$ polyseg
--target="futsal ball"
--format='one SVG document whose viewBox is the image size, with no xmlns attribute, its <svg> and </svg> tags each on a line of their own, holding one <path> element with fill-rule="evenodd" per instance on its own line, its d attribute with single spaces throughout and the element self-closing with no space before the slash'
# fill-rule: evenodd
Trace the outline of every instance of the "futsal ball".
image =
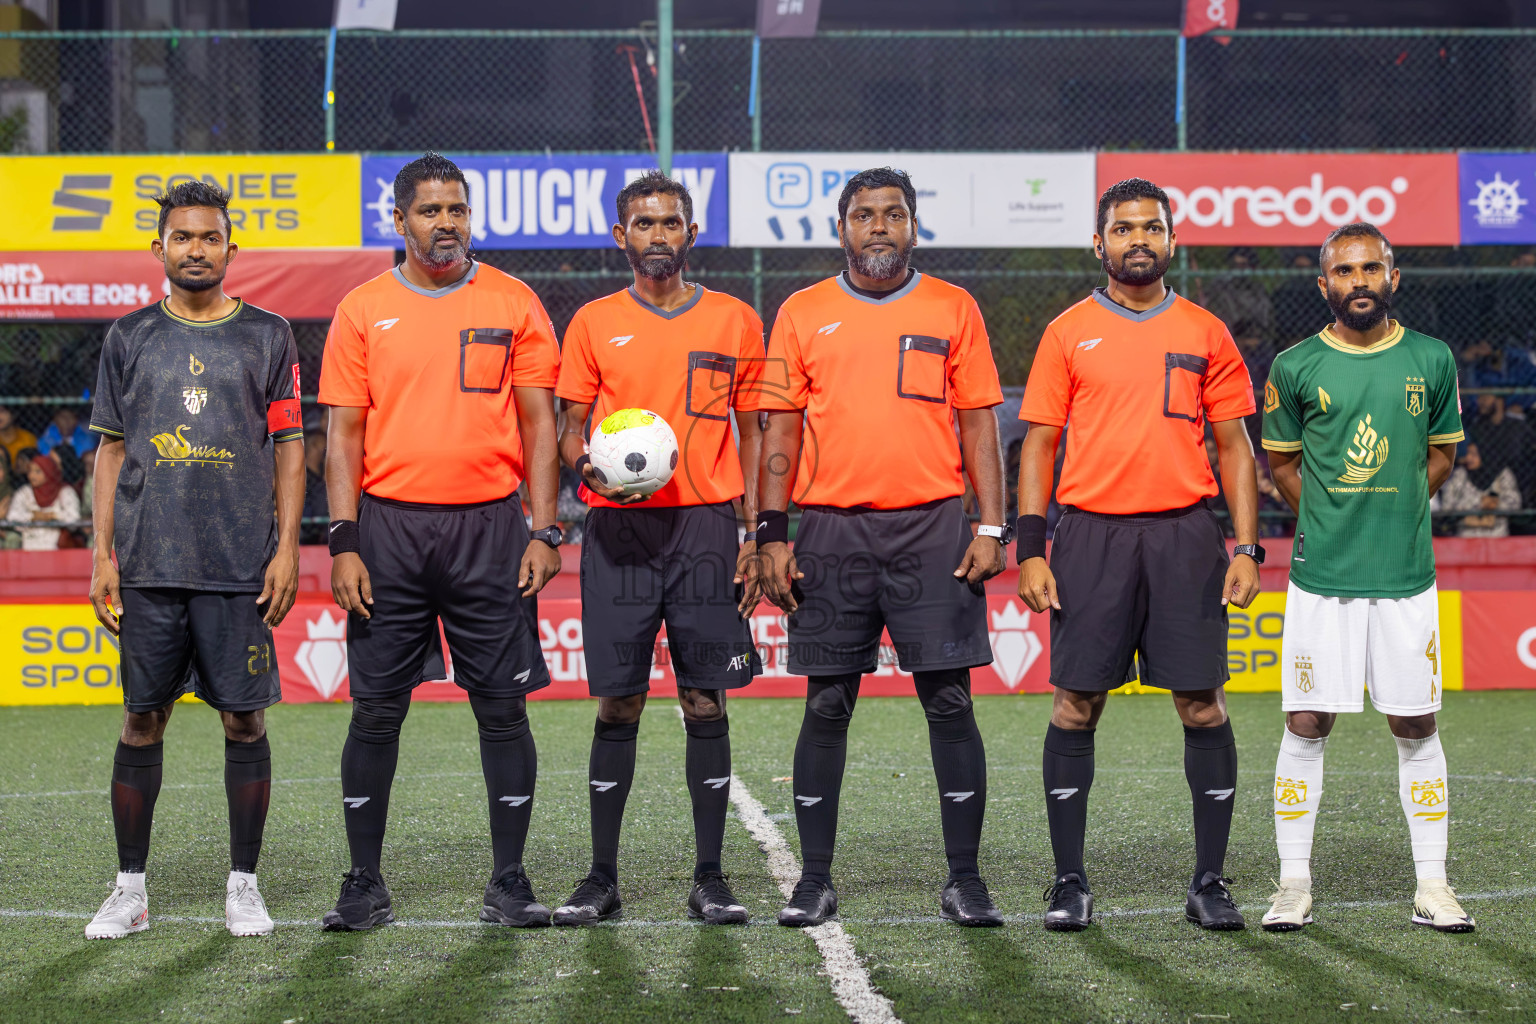
<svg viewBox="0 0 1536 1024">
<path fill-rule="evenodd" d="M 678 464 L 679 452 L 676 436 L 664 418 L 650 410 L 629 408 L 614 412 L 598 423 L 589 440 L 588 452 L 595 475 L 608 486 L 622 488 L 626 494 L 653 494 L 669 482 Z"/>
</svg>

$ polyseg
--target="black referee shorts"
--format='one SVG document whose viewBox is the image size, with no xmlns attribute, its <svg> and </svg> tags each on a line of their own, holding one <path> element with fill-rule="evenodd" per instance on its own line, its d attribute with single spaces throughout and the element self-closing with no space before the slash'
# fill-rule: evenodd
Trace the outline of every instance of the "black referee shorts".
<svg viewBox="0 0 1536 1024">
<path fill-rule="evenodd" d="M 123 611 L 119 641 L 124 705 L 129 712 L 145 713 L 167 706 L 189 691 L 218 711 L 247 712 L 267 708 L 282 699 L 273 636 L 262 618 L 267 606 L 256 604 L 257 592 L 223 592 L 186 589 L 125 587 L 121 591 Z"/>
<path fill-rule="evenodd" d="M 489 697 L 520 696 L 549 685 L 550 676 L 538 641 L 537 598 L 522 598 L 517 583 L 520 562 L 531 537 L 516 495 L 492 502 L 462 505 L 435 505 L 401 502 L 364 494 L 359 511 L 360 555 L 370 576 L 373 598 L 369 619 L 349 614 L 348 641 L 350 687 L 353 697 L 382 698 L 396 696 L 429 679 L 443 679 L 445 672 L 438 623 L 440 617 L 452 657 L 454 681 L 466 691 Z"/>
<path fill-rule="evenodd" d="M 873 672 L 876 666 L 882 628 L 889 631 L 901 669 L 910 672 L 974 667 L 992 662 L 984 588 L 953 576 L 973 538 L 959 496 L 914 507 L 890 510 L 813 506 L 804 508 L 794 546 L 797 567 L 806 577 L 794 585 L 799 609 L 788 618 L 788 664 L 792 674 L 817 675 Z"/>
<path fill-rule="evenodd" d="M 584 647 L 590 693 L 601 698 L 627 696 L 648 691 L 658 628 L 665 621 L 670 657 L 679 686 L 710 690 L 744 687 L 762 670 L 748 623 L 737 611 L 741 590 L 733 583 L 739 547 L 735 512 L 729 503 L 666 508 L 593 508 L 587 514 L 581 558 L 581 586 Z"/>
<path fill-rule="evenodd" d="M 1057 526 L 1050 559 L 1062 610 L 1051 612 L 1051 683 L 1072 691 L 1108 691 L 1138 677 L 1135 665 L 1139 654 L 1141 683 L 1170 690 L 1202 690 L 1223 686 L 1227 680 L 1227 613 L 1221 599 L 1229 561 L 1221 530 L 1214 514 L 1203 503 L 1186 508 L 1142 515 L 1108 515 L 1067 507 Z"/>
</svg>

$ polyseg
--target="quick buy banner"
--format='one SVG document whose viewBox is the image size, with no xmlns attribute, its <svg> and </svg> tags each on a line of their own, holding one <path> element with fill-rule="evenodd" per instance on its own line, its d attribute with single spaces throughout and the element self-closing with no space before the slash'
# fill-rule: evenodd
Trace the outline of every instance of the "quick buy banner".
<svg viewBox="0 0 1536 1024">
<path fill-rule="evenodd" d="M 448 155 L 461 168 L 468 184 L 474 248 L 489 249 L 613 248 L 610 230 L 617 218 L 614 201 L 624 185 L 657 165 L 651 157 L 640 155 L 460 156 Z M 672 175 L 689 188 L 699 229 L 698 246 L 727 245 L 728 186 L 725 154 L 682 154 L 675 156 Z M 413 156 L 365 156 L 361 163 L 362 245 L 401 248 L 404 243 L 393 226 L 393 183 L 396 174 Z"/>
<path fill-rule="evenodd" d="M 730 244 L 737 247 L 837 247 L 836 227 L 838 198 L 846 181 L 863 169 L 887 166 L 908 172 L 916 189 L 919 244 L 938 247 L 989 248 L 1089 248 L 1093 228 L 1095 155 L 1090 153 L 731 153 Z"/>
</svg>

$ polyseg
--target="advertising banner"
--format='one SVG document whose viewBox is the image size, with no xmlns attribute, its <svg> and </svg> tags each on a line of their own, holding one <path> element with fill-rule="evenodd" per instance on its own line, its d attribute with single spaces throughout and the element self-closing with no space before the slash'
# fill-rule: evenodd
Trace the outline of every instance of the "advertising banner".
<svg viewBox="0 0 1536 1024">
<path fill-rule="evenodd" d="M 1248 153 L 1101 153 L 1097 160 L 1098 191 L 1126 178 L 1142 176 L 1168 191 L 1177 236 L 1184 245 L 1318 245 L 1334 227 L 1361 220 L 1376 224 L 1397 245 L 1456 245 L 1460 239 L 1456 154 Z"/>
<path fill-rule="evenodd" d="M 169 292 L 162 265 L 145 249 L 128 252 L 0 252 L 0 319 L 109 321 L 164 297 Z M 262 249 L 253 247 L 242 248 L 229 268 L 224 287 L 226 292 L 291 320 L 329 320 L 346 292 L 390 268 L 393 258 L 387 251 Z"/>
<path fill-rule="evenodd" d="M 223 188 L 231 194 L 230 214 L 235 242 L 255 248 L 303 248 L 354 247 L 359 244 L 358 155 L 352 154 L 208 155 L 193 154 L 128 156 L 13 156 L 0 160 L 0 194 L 9 199 L 6 232 L 0 247 L 51 251 L 144 250 L 155 235 L 160 211 L 153 199 L 171 186 L 186 180 L 206 180 Z"/>
<path fill-rule="evenodd" d="M 555 154 L 548 156 L 448 156 L 463 170 L 469 190 L 474 246 L 485 250 L 511 249 L 613 248 L 610 230 L 616 219 L 615 200 L 622 186 L 657 165 L 646 155 L 585 155 Z M 679 153 L 674 158 L 673 175 L 689 189 L 699 230 L 698 246 L 727 245 L 728 188 L 726 155 L 719 153 Z M 411 156 L 364 156 L 361 163 L 361 191 L 362 245 L 396 248 L 405 245 L 393 226 L 393 180 Z"/>
<path fill-rule="evenodd" d="M 824 248 L 837 246 L 837 204 L 845 181 L 865 168 L 888 166 L 907 171 L 916 189 L 919 245 L 973 248 L 1085 248 L 1089 246 L 1096 196 L 1093 190 L 1095 158 L 1093 153 L 776 153 L 731 153 L 730 158 L 730 244 L 734 246 Z"/>
<path fill-rule="evenodd" d="M 0 604 L 0 705 L 120 703 L 117 640 L 97 623 L 89 604 Z M 1504 686 L 1536 688 L 1536 593 L 1442 592 L 1439 652 L 1444 689 L 1463 689 L 1462 607 L 1467 599 L 1469 635 L 1467 669 L 1477 688 Z M 350 698 L 345 617 L 329 600 L 300 600 L 273 636 L 285 702 L 345 701 Z M 996 592 L 988 596 L 988 625 L 994 663 L 972 671 L 973 691 L 979 694 L 1049 693 L 1049 618 L 1031 613 L 1016 597 Z M 1285 593 L 1265 592 L 1247 609 L 1229 614 L 1230 692 L 1274 692 L 1286 682 L 1281 659 Z M 588 697 L 580 602 L 572 597 L 539 601 L 539 638 L 553 684 L 533 695 L 534 699 L 575 699 Z M 805 679 L 787 672 L 785 617 L 765 602 L 750 622 L 764 670 L 739 696 L 803 697 Z M 913 683 L 899 668 L 888 636 L 883 639 L 877 671 L 865 679 L 861 692 L 868 696 L 911 695 Z M 651 674 L 652 692 L 659 697 L 674 694 L 676 683 L 663 635 L 659 640 Z M 463 701 L 466 693 L 452 682 L 451 658 L 446 680 L 424 683 L 415 691 L 415 700 Z M 1131 683 L 1126 693 L 1146 689 Z"/>
<path fill-rule="evenodd" d="M 1536 194 L 1536 153 L 1465 153 L 1458 154 L 1460 193 L 1459 206 L 1462 244 L 1536 244 L 1536 214 L 1531 207 L 1531 197 Z"/>
</svg>

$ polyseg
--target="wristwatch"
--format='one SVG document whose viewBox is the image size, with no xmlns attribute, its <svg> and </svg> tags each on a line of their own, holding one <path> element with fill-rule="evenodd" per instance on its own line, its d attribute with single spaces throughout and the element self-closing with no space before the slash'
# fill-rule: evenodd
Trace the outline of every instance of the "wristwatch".
<svg viewBox="0 0 1536 1024">
<path fill-rule="evenodd" d="M 1014 539 L 1015 531 L 1014 524 L 1010 521 L 1001 526 L 987 525 L 980 525 L 977 530 L 977 536 L 991 537 L 998 540 L 1000 544 L 1006 547 Z"/>
<path fill-rule="evenodd" d="M 1234 555 L 1247 555 L 1253 559 L 1257 564 L 1262 565 L 1265 561 L 1265 549 L 1260 544 L 1241 544 L 1234 547 Z"/>
<path fill-rule="evenodd" d="M 532 531 L 530 535 L 531 539 L 540 541 L 557 550 L 563 542 L 564 536 L 563 531 L 559 525 L 552 525 L 538 530 Z"/>
</svg>

